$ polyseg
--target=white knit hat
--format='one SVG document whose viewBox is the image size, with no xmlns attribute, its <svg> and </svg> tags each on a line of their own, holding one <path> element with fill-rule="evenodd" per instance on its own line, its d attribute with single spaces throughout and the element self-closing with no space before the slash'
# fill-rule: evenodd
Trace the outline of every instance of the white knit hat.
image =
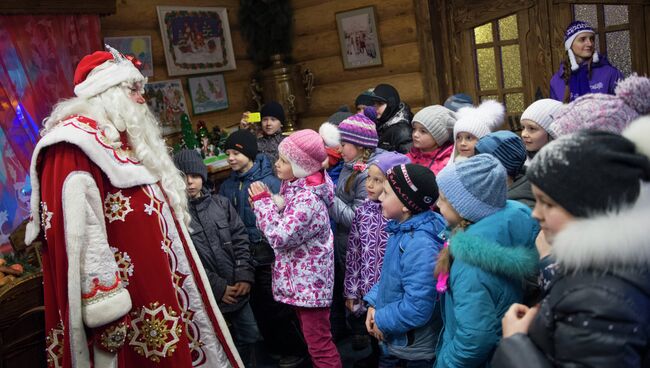
<svg viewBox="0 0 650 368">
<path fill-rule="evenodd" d="M 418 122 L 418 123 L 422 124 L 433 137 L 438 146 L 441 146 L 450 140 L 450 134 L 456 122 L 456 114 L 452 111 L 445 107 L 440 105 L 432 105 L 424 108 L 417 112 L 413 118 L 412 123 Z"/>
<path fill-rule="evenodd" d="M 118 51 L 108 45 L 105 45 L 107 51 L 98 51 L 81 59 L 75 71 L 74 80 L 74 92 L 76 96 L 88 98 L 99 94 L 114 86 L 116 86 L 123 82 L 132 82 L 139 81 L 146 83 L 146 79 L 134 65 L 136 61 L 130 60 Z"/>
<path fill-rule="evenodd" d="M 505 109 L 504 105 L 494 100 L 486 100 L 477 107 L 464 107 L 458 110 L 456 114 L 457 120 L 454 126 L 453 133 L 454 140 L 459 132 L 467 132 L 479 139 L 493 131 L 497 130 L 504 123 Z"/>
<path fill-rule="evenodd" d="M 567 28 L 565 32 L 565 41 L 564 43 L 571 65 L 572 72 L 578 70 L 579 66 L 576 59 L 571 47 L 575 39 L 579 34 L 584 33 L 590 33 L 595 34 L 595 32 L 591 26 L 587 23 L 582 21 L 573 21 Z M 598 64 L 599 60 L 598 52 L 595 50 L 592 56 L 592 61 Z"/>
<path fill-rule="evenodd" d="M 551 129 L 551 123 L 553 122 L 554 116 L 562 109 L 563 105 L 561 102 L 553 99 L 541 99 L 534 102 L 529 106 L 526 109 L 521 116 L 521 120 L 530 120 L 536 123 L 555 139 L 558 134 Z"/>
</svg>

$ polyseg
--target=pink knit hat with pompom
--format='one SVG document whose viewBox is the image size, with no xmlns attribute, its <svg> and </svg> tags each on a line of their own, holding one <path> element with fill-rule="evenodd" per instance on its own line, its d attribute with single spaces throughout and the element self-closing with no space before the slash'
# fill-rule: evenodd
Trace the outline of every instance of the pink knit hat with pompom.
<svg viewBox="0 0 650 368">
<path fill-rule="evenodd" d="M 322 168 L 322 164 L 327 157 L 325 146 L 323 139 L 316 131 L 309 129 L 305 129 L 296 131 L 281 141 L 278 147 L 279 154 L 285 157 L 291 163 L 293 174 L 296 178 L 303 178 L 315 173 Z"/>
<path fill-rule="evenodd" d="M 570 134 L 582 130 L 596 130 L 612 132 L 619 134 L 638 116 L 650 113 L 650 79 L 633 74 L 629 77 L 618 82 L 614 95 L 600 94 L 591 94 L 583 95 L 561 109 L 551 125 L 551 129 L 559 136 Z"/>
</svg>

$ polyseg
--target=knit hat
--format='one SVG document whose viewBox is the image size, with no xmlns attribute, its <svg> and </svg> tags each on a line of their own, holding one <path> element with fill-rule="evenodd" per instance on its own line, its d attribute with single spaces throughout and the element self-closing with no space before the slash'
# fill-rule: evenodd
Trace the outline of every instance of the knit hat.
<svg viewBox="0 0 650 368">
<path fill-rule="evenodd" d="M 277 118 L 283 125 L 285 122 L 285 113 L 282 105 L 275 101 L 271 101 L 265 104 L 264 104 L 261 110 L 261 117 L 263 118 L 268 116 Z"/>
<path fill-rule="evenodd" d="M 433 137 L 438 146 L 441 146 L 450 139 L 450 134 L 456 122 L 456 114 L 452 111 L 445 107 L 440 105 L 435 105 L 431 106 L 428 106 L 419 111 L 413 118 L 412 123 L 418 122 L 418 123 L 422 124 Z"/>
<path fill-rule="evenodd" d="M 346 110 L 344 112 L 341 107 L 338 111 L 328 117 L 327 122 L 338 126 L 338 124 L 345 119 L 353 115 L 353 112 L 352 114 L 346 106 Z"/>
<path fill-rule="evenodd" d="M 371 99 L 376 102 L 385 103 L 386 105 L 383 112 L 378 120 L 380 124 L 386 123 L 389 120 L 399 111 L 401 99 L 398 92 L 392 85 L 386 84 L 379 84 L 372 90 Z"/>
<path fill-rule="evenodd" d="M 378 120 L 377 119 L 377 111 L 375 107 L 373 106 L 365 106 L 363 110 L 363 115 L 365 116 L 376 124 L 377 124 Z"/>
<path fill-rule="evenodd" d="M 503 130 L 491 133 L 480 139 L 476 145 L 475 150 L 477 154 L 483 153 L 491 155 L 498 159 L 501 164 L 505 167 L 508 175 L 513 178 L 518 175 L 525 162 L 527 157 L 525 145 L 520 137 L 511 131 Z"/>
<path fill-rule="evenodd" d="M 579 66 L 577 63 L 575 56 L 571 48 L 573 42 L 578 35 L 586 32 L 590 33 L 595 34 L 593 28 L 587 23 L 583 21 L 575 21 L 569 24 L 565 32 L 565 36 L 564 40 L 565 50 L 567 51 L 571 65 L 571 68 L 573 71 L 578 70 Z M 594 63 L 599 63 L 599 58 L 596 50 L 591 58 Z"/>
<path fill-rule="evenodd" d="M 551 125 L 551 129 L 559 136 L 569 134 L 581 130 L 596 130 L 607 131 L 620 134 L 630 122 L 639 116 L 650 113 L 650 79 L 634 74 L 619 82 L 615 90 L 615 95 L 599 94 L 591 94 L 583 95 L 564 107 L 555 118 Z"/>
<path fill-rule="evenodd" d="M 304 178 L 320 170 L 327 156 L 323 140 L 318 133 L 310 129 L 306 129 L 296 131 L 281 141 L 278 147 L 279 154 L 288 159 L 292 166 L 293 174 L 296 178 Z"/>
<path fill-rule="evenodd" d="M 379 168 L 381 172 L 385 174 L 388 170 L 397 165 L 406 164 L 410 163 L 410 160 L 407 156 L 397 152 L 389 151 L 385 151 L 375 156 L 373 160 L 369 162 L 368 166 L 375 165 Z"/>
<path fill-rule="evenodd" d="M 476 222 L 487 216 L 495 213 L 505 207 L 507 189 L 506 170 L 495 157 L 487 154 L 478 154 L 466 160 L 449 164 L 437 175 L 437 183 L 440 190 L 461 217 L 472 222 Z"/>
<path fill-rule="evenodd" d="M 185 149 L 176 153 L 173 158 L 174 163 L 176 167 L 186 175 L 192 174 L 201 176 L 203 183 L 207 183 L 207 168 L 203 162 L 201 155 L 195 150 L 191 149 Z"/>
<path fill-rule="evenodd" d="M 455 94 L 447 98 L 447 99 L 444 103 L 445 107 L 454 112 L 457 112 L 460 108 L 465 107 L 469 107 L 473 105 L 473 100 L 469 95 L 462 93 L 458 93 L 460 94 Z"/>
<path fill-rule="evenodd" d="M 89 55 L 84 56 L 77 66 L 74 76 L 74 92 L 76 96 L 86 98 L 92 97 L 124 82 L 134 82 L 138 81 L 146 83 L 146 79 L 136 67 L 139 63 L 136 59 L 131 60 L 120 53 L 109 45 L 105 45 L 107 51 L 97 51 Z"/>
<path fill-rule="evenodd" d="M 541 99 L 534 102 L 529 106 L 525 110 L 521 116 L 520 120 L 530 120 L 536 123 L 546 131 L 551 137 L 556 138 L 557 135 L 550 127 L 554 117 L 559 113 L 563 105 L 561 102 L 553 99 Z"/>
<path fill-rule="evenodd" d="M 374 101 L 372 97 L 372 91 L 368 90 L 363 92 L 355 99 L 355 107 L 361 105 L 370 106 L 374 105 Z"/>
<path fill-rule="evenodd" d="M 646 181 L 650 180 L 650 162 L 647 156 L 637 153 L 633 142 L 617 134 L 599 131 L 583 131 L 564 136 L 544 146 L 533 159 L 526 174 L 530 181 L 571 214 L 577 217 L 586 217 L 612 210 L 616 211 L 635 202 L 640 192 L 640 180 Z"/>
<path fill-rule="evenodd" d="M 388 170 L 386 174 L 389 184 L 397 196 L 407 209 L 414 214 L 420 213 L 428 210 L 436 203 L 438 196 L 438 189 L 435 175 L 429 168 L 416 164 L 403 164 L 395 166 Z"/>
<path fill-rule="evenodd" d="M 458 132 L 467 132 L 479 139 L 500 127 L 503 122 L 505 114 L 505 108 L 502 104 L 494 100 L 486 100 L 477 107 L 470 106 L 459 109 L 456 115 L 457 120 L 454 126 L 453 133 L 453 138 L 456 139 Z"/>
<path fill-rule="evenodd" d="M 347 142 L 359 146 L 369 148 L 376 148 L 378 143 L 378 137 L 375 124 L 367 117 L 363 114 L 356 114 L 344 120 L 338 126 L 341 136 L 341 142 Z"/>
<path fill-rule="evenodd" d="M 232 149 L 240 152 L 246 156 L 252 161 L 255 161 L 258 151 L 257 140 L 254 134 L 245 129 L 241 129 L 234 132 L 227 137 L 224 147 L 224 151 L 230 149 Z"/>
</svg>

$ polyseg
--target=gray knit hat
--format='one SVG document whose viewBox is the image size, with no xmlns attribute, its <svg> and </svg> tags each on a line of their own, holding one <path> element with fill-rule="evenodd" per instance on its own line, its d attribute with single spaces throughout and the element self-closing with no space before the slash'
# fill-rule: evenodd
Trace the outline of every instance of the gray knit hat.
<svg viewBox="0 0 650 368">
<path fill-rule="evenodd" d="M 423 125 L 432 136 L 438 145 L 441 146 L 450 139 L 456 119 L 456 114 L 452 111 L 445 107 L 440 105 L 432 105 L 424 108 L 414 115 L 412 122 L 413 123 L 417 122 Z"/>
<path fill-rule="evenodd" d="M 551 99 L 541 99 L 534 102 L 529 106 L 525 110 L 522 114 L 520 120 L 530 120 L 536 123 L 552 137 L 556 139 L 557 135 L 551 128 L 551 124 L 555 115 L 559 113 L 563 105 L 561 102 Z"/>
<path fill-rule="evenodd" d="M 193 174 L 198 175 L 202 177 L 204 183 L 208 182 L 207 181 L 207 168 L 203 162 L 201 155 L 195 150 L 189 149 L 184 149 L 175 154 L 173 158 L 174 163 L 176 167 L 186 175 Z"/>
</svg>

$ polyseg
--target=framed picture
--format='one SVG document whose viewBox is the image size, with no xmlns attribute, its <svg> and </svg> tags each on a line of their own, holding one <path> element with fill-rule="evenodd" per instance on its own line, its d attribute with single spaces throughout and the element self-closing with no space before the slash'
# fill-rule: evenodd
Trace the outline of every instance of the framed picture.
<svg viewBox="0 0 650 368">
<path fill-rule="evenodd" d="M 168 73 L 169 76 L 193 74 L 231 70 L 236 68 L 226 8 L 206 7 L 188 7 L 158 6 L 157 9 Z"/>
<path fill-rule="evenodd" d="M 381 53 L 375 14 L 375 7 L 368 7 L 336 13 L 336 19 L 341 50 L 344 69 L 349 69 L 382 65 Z"/>
<path fill-rule="evenodd" d="M 158 119 L 161 125 L 163 135 L 171 134 L 181 130 L 181 117 L 183 113 L 187 113 L 186 103 L 181 81 L 177 79 L 161 81 L 147 83 L 145 86 L 145 98 L 149 107 L 153 113 Z"/>
<path fill-rule="evenodd" d="M 192 77 L 188 78 L 188 88 L 192 105 L 193 114 L 202 114 L 229 108 L 227 93 L 224 78 L 222 74 L 211 75 L 196 77 Z"/>
<path fill-rule="evenodd" d="M 142 62 L 143 64 L 142 74 L 147 77 L 151 77 L 154 75 L 152 57 L 151 36 L 130 36 L 128 37 L 104 37 L 104 43 L 109 45 L 124 54 L 133 56 Z"/>
</svg>

